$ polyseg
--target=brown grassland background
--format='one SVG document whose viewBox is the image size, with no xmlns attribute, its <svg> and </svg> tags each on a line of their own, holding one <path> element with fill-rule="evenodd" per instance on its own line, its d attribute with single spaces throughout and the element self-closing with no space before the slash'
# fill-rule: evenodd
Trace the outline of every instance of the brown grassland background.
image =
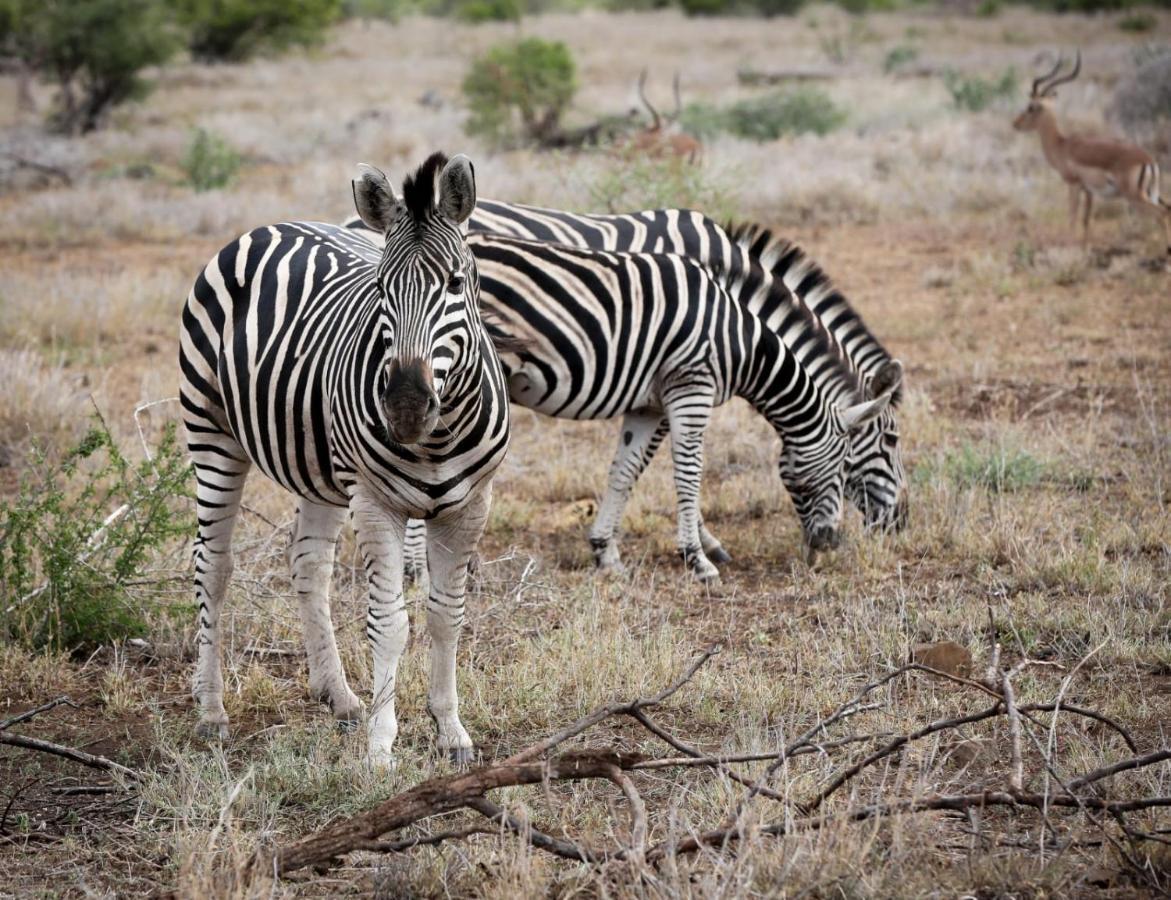
<svg viewBox="0 0 1171 900">
<path fill-rule="evenodd" d="M 925 641 L 956 640 L 983 665 L 996 638 L 1013 660 L 1026 655 L 1071 667 L 1096 650 L 1070 683 L 1068 697 L 1127 722 L 1143 750 L 1166 745 L 1171 724 L 1171 352 L 1171 280 L 1154 223 L 1116 202 L 1099 205 L 1093 252 L 1083 255 L 1065 224 L 1065 190 L 1043 161 L 1036 138 L 1010 129 L 1024 93 L 979 114 L 954 110 L 939 78 L 888 78 L 881 63 L 892 46 L 912 41 L 924 62 L 992 76 L 1013 65 L 1025 84 L 1040 51 L 1081 46 L 1085 74 L 1061 94 L 1061 114 L 1100 128 L 1115 85 L 1144 39 L 1118 30 L 1114 17 L 1052 16 L 1012 9 L 990 19 L 904 13 L 867 16 L 860 26 L 836 9 L 813 6 L 794 18 L 689 20 L 674 13 L 553 15 L 524 19 L 522 33 L 566 40 L 580 65 L 576 118 L 629 108 L 643 63 L 662 96 L 680 68 L 686 100 L 727 101 L 759 90 L 737 84 L 739 66 L 824 65 L 823 37 L 841 36 L 849 57 L 825 89 L 850 117 L 840 130 L 758 144 L 724 136 L 709 142 L 683 202 L 774 225 L 818 259 L 908 371 L 900 422 L 912 487 L 912 526 L 899 536 L 866 536 L 852 515 L 845 547 L 810 570 L 801 560 L 799 528 L 776 474 L 776 437 L 738 400 L 719 410 L 706 442 L 705 518 L 735 558 L 712 593 L 690 582 L 674 552 L 674 502 L 668 463 L 659 458 L 639 484 L 625 523 L 626 577 L 595 578 L 585 532 L 616 441 L 614 423 L 559 423 L 516 408 L 513 446 L 501 474 L 459 656 L 463 720 L 486 760 L 501 758 L 608 700 L 655 692 L 711 641 L 725 648 L 661 713 L 666 724 L 710 752 L 766 750 L 799 733 Z M 326 710 L 310 700 L 284 556 L 294 508 L 290 497 L 254 475 L 236 537 L 237 567 L 226 612 L 225 675 L 233 738 L 221 748 L 196 741 L 189 693 L 194 617 L 158 621 L 144 645 L 116 645 L 79 660 L 0 646 L 0 718 L 68 693 L 79 705 L 42 715 L 26 732 L 109 756 L 147 773 L 132 795 L 63 796 L 52 789 L 97 778 L 64 761 L 7 747 L 0 751 L 0 896 L 269 895 L 486 896 L 1141 896 L 1152 891 L 1082 817 L 1059 816 L 1058 835 L 1090 842 L 1060 852 L 1038 847 L 1045 827 L 1037 813 L 990 810 L 974 818 L 937 813 L 840 826 L 782 840 L 748 835 L 738 850 L 684 857 L 645 880 L 621 864 L 592 868 L 551 858 L 504 834 L 393 856 L 355 854 L 327 873 L 242 888 L 231 875 L 254 848 L 293 838 L 448 768 L 432 755 L 432 727 L 424 708 L 426 640 L 415 596 L 412 640 L 399 677 L 399 766 L 393 774 L 367 772 L 362 734 L 338 734 Z M 32 442 L 61 448 L 83 433 L 95 403 L 130 454 L 139 450 L 134 407 L 176 395 L 178 313 L 194 275 L 219 246 L 256 224 L 295 218 L 337 221 L 349 214 L 352 166 L 366 160 L 400 176 L 436 147 L 472 155 L 484 197 L 594 210 L 623 161 L 612 153 L 495 152 L 464 136 L 460 85 L 468 60 L 517 28 L 411 18 L 397 25 L 347 23 L 316 52 L 234 66 L 170 65 L 146 101 L 119 110 L 111 127 L 81 139 L 44 138 L 16 108 L 14 80 L 0 79 L 0 121 L 7 145 L 69 170 L 73 186 L 9 172 L 0 210 L 0 491 L 13 493 Z M 827 812 L 879 800 L 1002 783 L 1007 766 L 1005 722 L 1000 720 L 913 744 L 833 798 Z M 744 788 L 696 769 L 638 775 L 656 839 L 718 824 Z M 557 834 L 564 828 L 600 844 L 624 837 L 622 798 L 609 784 L 505 790 L 501 798 Z M 904 731 L 981 702 L 960 689 L 920 676 L 880 693 L 881 703 L 832 733 Z M 351 682 L 362 697 L 370 690 L 361 569 L 346 531 L 334 582 L 334 618 Z M 233 186 L 200 194 L 183 185 L 178 164 L 194 125 L 222 133 L 246 158 Z M 1089 770 L 1127 753 L 1112 734 L 1060 716 L 1053 735 L 1066 774 Z M 863 750 L 796 758 L 772 786 L 798 799 Z M 147 572 L 178 603 L 190 603 L 187 547 L 177 544 Z M 1110 789 L 1120 795 L 1171 793 L 1167 765 L 1116 778 Z M 625 723 L 592 732 L 588 743 L 659 753 L 663 748 Z M 1064 672 L 1042 667 L 1017 679 L 1022 701 L 1052 699 Z M 1171 858 L 1158 843 L 1145 845 L 1152 877 L 1171 884 Z M 178 413 L 172 403 L 154 408 L 148 438 Z M 1000 459 L 1006 474 L 996 490 L 976 470 Z M 1134 818 L 1146 831 L 1171 828 L 1165 812 Z M 756 800 L 755 822 L 781 815 L 773 801 Z M 617 199 L 632 209 L 643 202 L 637 184 Z M 1159 12 L 1155 35 L 1171 33 L 1171 15 Z M 443 100 L 438 109 L 417 102 L 429 90 Z M 1044 771 L 1028 744 L 1029 772 Z"/>
</svg>

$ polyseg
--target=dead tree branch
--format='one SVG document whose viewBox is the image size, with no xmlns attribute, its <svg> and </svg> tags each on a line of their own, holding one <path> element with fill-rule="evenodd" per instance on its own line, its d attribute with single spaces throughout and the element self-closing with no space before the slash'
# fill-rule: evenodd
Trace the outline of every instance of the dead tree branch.
<svg viewBox="0 0 1171 900">
<path fill-rule="evenodd" d="M 141 781 L 141 773 L 106 758 L 65 746 L 42 740 L 21 735 L 0 732 L 0 744 L 46 753 L 65 758 L 89 767 L 115 772 L 133 781 Z"/>
</svg>

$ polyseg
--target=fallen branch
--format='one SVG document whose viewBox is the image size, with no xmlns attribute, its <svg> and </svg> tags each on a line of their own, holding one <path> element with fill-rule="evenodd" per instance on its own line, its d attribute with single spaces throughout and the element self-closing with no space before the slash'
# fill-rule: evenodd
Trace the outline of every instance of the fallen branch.
<svg viewBox="0 0 1171 900">
<path fill-rule="evenodd" d="M 67 705 L 74 708 L 78 706 L 67 696 L 62 696 L 44 704 L 4 720 L 0 722 L 0 732 L 20 723 L 27 721 L 42 713 L 50 710 L 60 705 Z"/>
<path fill-rule="evenodd" d="M 69 747 L 38 739 L 16 734 L 0 732 L 0 744 L 46 753 L 62 757 L 92 768 L 101 769 L 117 773 L 133 781 L 140 781 L 142 776 L 139 772 L 102 757 Z"/>
</svg>

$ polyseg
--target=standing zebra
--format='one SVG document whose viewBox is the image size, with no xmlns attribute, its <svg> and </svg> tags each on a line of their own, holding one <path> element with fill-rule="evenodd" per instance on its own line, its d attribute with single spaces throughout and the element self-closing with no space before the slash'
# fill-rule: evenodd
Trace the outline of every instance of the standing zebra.
<svg viewBox="0 0 1171 900">
<path fill-rule="evenodd" d="M 438 729 L 438 747 L 463 763 L 472 757 L 472 743 L 459 719 L 454 662 L 463 615 L 467 564 L 487 520 L 493 474 L 505 455 L 509 438 L 508 400 L 500 363 L 479 315 L 479 275 L 461 229 L 476 204 L 474 170 L 466 157 L 434 154 L 405 182 L 400 200 L 382 173 L 365 166 L 353 185 L 356 206 L 365 225 L 385 238 L 381 251 L 345 228 L 318 223 L 289 223 L 256 229 L 223 248 L 198 277 L 185 306 L 181 337 L 182 407 L 197 478 L 196 594 L 199 605 L 198 661 L 193 686 L 205 735 L 227 735 L 220 656 L 220 614 L 232 567 L 230 540 L 246 475 L 253 464 L 300 499 L 289 562 L 303 617 L 311 688 L 341 721 L 357 719 L 361 705 L 345 680 L 330 621 L 328 590 L 336 538 L 349 508 L 370 584 L 366 629 L 374 657 L 374 692 L 368 724 L 370 762 L 389 766 L 397 728 L 394 704 L 395 676 L 409 629 L 403 594 L 402 545 L 408 518 L 425 519 L 430 586 L 426 617 L 432 645 L 428 708 Z"/>
<path fill-rule="evenodd" d="M 768 327 L 777 333 L 809 369 L 817 370 L 833 360 L 816 358 L 827 349 L 856 374 L 865 396 L 872 398 L 891 392 L 893 401 L 881 415 L 856 433 L 847 472 L 847 496 L 861 510 L 868 528 L 903 528 L 909 510 L 895 409 L 901 400 L 902 365 L 888 353 L 825 273 L 798 247 L 756 224 L 723 227 L 695 210 L 661 209 L 623 215 L 584 215 L 482 199 L 468 224 L 472 231 L 609 251 L 667 252 L 690 256 L 720 275 L 730 294 L 754 313 L 765 317 Z M 705 547 L 717 561 L 730 559 L 714 537 L 701 526 Z M 810 341 L 805 337 L 812 312 L 827 341 Z M 346 226 L 363 229 L 360 219 L 347 220 Z"/>
<path fill-rule="evenodd" d="M 709 270 L 691 258 L 674 254 L 610 253 L 481 234 L 468 238 L 481 274 L 484 314 L 502 357 L 513 401 L 548 415 L 578 419 L 624 418 L 608 490 L 590 534 L 596 560 L 604 568 L 619 565 L 615 533 L 633 486 L 662 439 L 670 432 L 678 506 L 678 545 L 687 564 L 701 580 L 719 576 L 702 543 L 698 505 L 704 435 L 713 407 L 740 395 L 768 420 L 783 441 L 779 472 L 801 520 L 805 545 L 810 554 L 838 545 L 846 466 L 854 433 L 879 416 L 890 402 L 893 389 L 867 401 L 861 398 L 856 378 L 822 347 L 822 367 L 812 373 L 760 317 L 733 300 Z M 805 340 L 825 344 L 810 315 Z"/>
</svg>

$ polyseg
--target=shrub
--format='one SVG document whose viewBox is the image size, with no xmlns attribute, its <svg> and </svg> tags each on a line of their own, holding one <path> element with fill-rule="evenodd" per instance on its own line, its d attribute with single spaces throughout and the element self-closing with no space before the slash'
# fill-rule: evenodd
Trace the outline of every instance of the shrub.
<svg viewBox="0 0 1171 900">
<path fill-rule="evenodd" d="M 320 43 L 328 27 L 342 12 L 342 0 L 174 0 L 179 20 L 188 28 L 188 45 L 195 58 L 207 61 L 241 61 L 262 52 L 279 52 L 295 46 L 312 46 Z"/>
<path fill-rule="evenodd" d="M 695 16 L 711 15 L 730 15 L 751 12 L 768 17 L 783 15 L 795 15 L 805 4 L 806 0 L 678 0 L 679 7 L 688 15 Z"/>
<path fill-rule="evenodd" d="M 733 190 L 721 180 L 710 176 L 703 168 L 676 157 L 658 159 L 633 155 L 621 162 L 606 166 L 588 187 L 592 208 L 600 208 L 612 212 L 673 207 L 700 209 L 716 220 L 730 220 L 738 209 Z"/>
<path fill-rule="evenodd" d="M 915 47 L 905 44 L 901 44 L 894 47 L 886 54 L 883 64 L 883 71 L 887 74 L 892 74 L 918 58 L 919 52 Z"/>
<path fill-rule="evenodd" d="M 1119 29 L 1127 32 L 1142 33 L 1152 31 L 1156 28 L 1158 21 L 1155 16 L 1148 11 L 1136 11 L 1123 16 L 1118 23 Z"/>
<path fill-rule="evenodd" d="M 709 137 L 720 132 L 727 132 L 740 137 L 758 141 L 773 140 L 781 136 L 807 133 L 826 134 L 844 123 L 846 115 L 824 92 L 811 88 L 801 88 L 796 90 L 776 92 L 740 101 L 722 109 L 696 103 L 688 107 L 681 118 L 681 123 L 686 130 L 695 134 Z"/>
<path fill-rule="evenodd" d="M 520 21 L 522 14 L 522 7 L 519 0 L 463 0 L 455 6 L 455 13 L 456 17 L 466 22 L 475 23 L 494 21 Z"/>
<path fill-rule="evenodd" d="M 536 38 L 529 38 L 516 43 L 494 47 L 473 63 L 463 82 L 463 89 L 471 114 L 465 126 L 468 134 L 484 136 L 498 143 L 547 140 L 559 131 L 560 120 L 576 89 L 575 65 L 568 48 L 562 42 L 549 42 Z"/>
<path fill-rule="evenodd" d="M 154 458 L 133 466 L 122 454 L 107 428 L 101 424 L 65 455 L 63 462 L 51 467 L 43 456 L 35 456 L 28 475 L 13 501 L 0 506 L 0 635 L 33 649 L 80 651 L 111 641 L 142 635 L 147 629 L 147 616 L 158 608 L 140 582 L 150 558 L 174 538 L 191 532 L 192 522 L 175 501 L 187 493 L 191 469 L 171 427 L 166 430 Z"/>
<path fill-rule="evenodd" d="M 221 137 L 200 127 L 194 131 L 182 161 L 182 165 L 190 185 L 198 192 L 224 187 L 232 181 L 241 163 L 240 155 Z"/>
<path fill-rule="evenodd" d="M 0 54 L 19 58 L 28 68 L 59 86 L 58 104 L 51 121 L 59 129 L 68 133 L 88 132 L 99 126 L 111 107 L 144 94 L 149 86 L 138 74 L 145 68 L 166 61 L 179 46 L 164 0 L 4 0 L 0 5 Z"/>
<path fill-rule="evenodd" d="M 1034 486 L 1041 481 L 1046 472 L 1046 465 L 1028 452 L 1001 447 L 981 450 L 966 443 L 958 452 L 949 452 L 944 460 L 944 470 L 953 482 L 962 487 L 981 487 L 993 493 L 1011 492 Z"/>
<path fill-rule="evenodd" d="M 954 70 L 946 70 L 942 76 L 946 88 L 951 96 L 952 102 L 956 108 L 972 112 L 980 112 L 999 100 L 1011 97 L 1016 93 L 1017 83 L 1015 71 L 1010 68 L 1003 73 L 998 80 L 988 80 L 978 76 L 964 75 Z"/>
</svg>

